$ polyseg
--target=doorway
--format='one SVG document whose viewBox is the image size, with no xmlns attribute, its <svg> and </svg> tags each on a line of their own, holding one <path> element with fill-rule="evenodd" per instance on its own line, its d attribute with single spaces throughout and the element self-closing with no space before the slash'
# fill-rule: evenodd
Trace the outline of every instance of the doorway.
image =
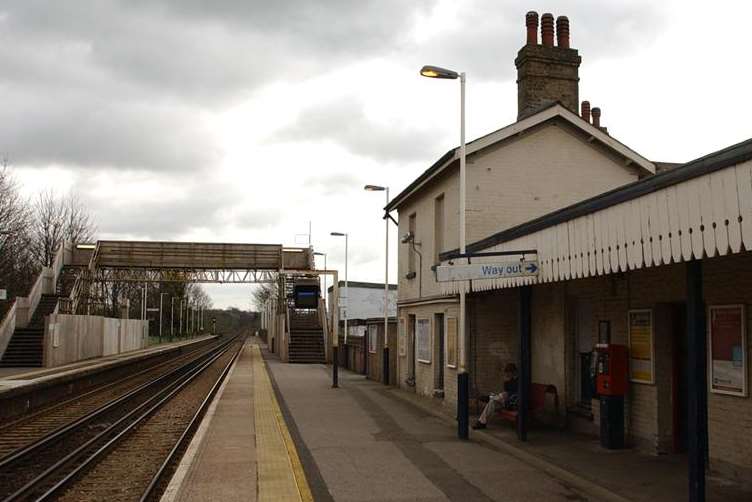
<svg viewBox="0 0 752 502">
<path fill-rule="evenodd" d="M 445 354 L 444 318 L 444 313 L 434 314 L 434 324 L 435 334 L 434 338 L 435 342 L 434 344 L 436 353 L 435 362 L 436 360 L 436 366 L 434 370 L 434 395 L 443 399 L 444 395 L 444 376 Z"/>
<path fill-rule="evenodd" d="M 410 386 L 415 386 L 416 355 L 416 341 L 415 337 L 416 329 L 416 315 L 408 315 L 408 373 L 406 383 Z"/>
<path fill-rule="evenodd" d="M 575 344 L 576 394 L 575 398 L 578 407 L 585 411 L 590 412 L 594 390 L 592 364 L 592 352 L 594 347 L 595 329 L 596 324 L 594 314 L 594 309 L 592 301 L 588 299 L 577 299 L 576 304 L 575 319 Z"/>
<path fill-rule="evenodd" d="M 687 357 L 686 304 L 671 304 L 672 348 L 672 413 L 673 449 L 674 453 L 686 453 L 687 449 L 688 411 L 688 401 L 687 390 L 688 386 Z"/>
</svg>

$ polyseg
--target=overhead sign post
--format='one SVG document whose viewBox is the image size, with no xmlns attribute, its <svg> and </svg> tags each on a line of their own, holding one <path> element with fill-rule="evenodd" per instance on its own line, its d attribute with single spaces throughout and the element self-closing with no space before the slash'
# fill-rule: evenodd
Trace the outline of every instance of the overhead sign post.
<svg viewBox="0 0 752 502">
<path fill-rule="evenodd" d="M 437 282 L 445 282 L 485 279 L 500 279 L 522 277 L 537 277 L 539 270 L 539 266 L 537 260 L 518 260 L 495 263 L 482 263 L 450 265 L 442 265 L 437 267 L 436 272 Z"/>
</svg>

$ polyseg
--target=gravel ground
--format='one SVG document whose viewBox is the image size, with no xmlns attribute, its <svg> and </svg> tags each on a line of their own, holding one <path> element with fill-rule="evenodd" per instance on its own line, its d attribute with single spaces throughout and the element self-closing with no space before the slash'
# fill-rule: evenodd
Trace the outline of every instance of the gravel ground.
<svg viewBox="0 0 752 502">
<path fill-rule="evenodd" d="M 151 480 L 187 426 L 190 420 L 239 346 L 235 345 L 235 350 L 231 350 L 222 356 L 197 378 L 112 450 L 93 468 L 65 492 L 59 499 L 66 501 L 101 501 L 105 500 L 109 502 L 139 500 Z"/>
</svg>

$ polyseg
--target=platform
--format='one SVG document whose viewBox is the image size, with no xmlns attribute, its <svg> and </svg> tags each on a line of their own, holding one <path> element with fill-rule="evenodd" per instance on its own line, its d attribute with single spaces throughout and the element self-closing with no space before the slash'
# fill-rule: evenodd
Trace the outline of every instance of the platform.
<svg viewBox="0 0 752 502">
<path fill-rule="evenodd" d="M 166 358 L 175 353 L 179 353 L 192 345 L 204 343 L 210 340 L 215 336 L 202 336 L 176 342 L 160 344 L 134 351 L 81 361 L 52 368 L 2 368 L 0 375 L 0 419 L 16 416 L 31 409 L 86 390 L 101 383 L 93 376 L 108 374 L 108 381 L 124 376 L 137 367 L 145 367 L 155 359 Z"/>
<path fill-rule="evenodd" d="M 277 401 L 257 340 L 254 339 L 246 344 L 206 414 L 162 499 L 162 502 L 219 500 L 228 501 L 286 501 L 305 502 L 313 500 L 295 447 Z"/>
</svg>

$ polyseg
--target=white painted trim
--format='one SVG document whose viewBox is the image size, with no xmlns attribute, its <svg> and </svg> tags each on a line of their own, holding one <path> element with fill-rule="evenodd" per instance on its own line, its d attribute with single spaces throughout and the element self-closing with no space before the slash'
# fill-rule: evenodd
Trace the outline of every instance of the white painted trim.
<svg viewBox="0 0 752 502">
<path fill-rule="evenodd" d="M 479 251 L 488 252 L 536 249 L 540 270 L 538 277 L 473 280 L 473 291 L 483 291 L 597 276 L 741 252 L 752 247 L 752 159 L 712 173 L 697 177 L 561 223 Z M 440 283 L 442 295 L 456 294 L 468 287 L 462 282 Z M 492 263 L 499 257 L 474 257 L 473 264 Z M 587 253 L 595 253 L 595 267 L 591 266 Z"/>
</svg>

